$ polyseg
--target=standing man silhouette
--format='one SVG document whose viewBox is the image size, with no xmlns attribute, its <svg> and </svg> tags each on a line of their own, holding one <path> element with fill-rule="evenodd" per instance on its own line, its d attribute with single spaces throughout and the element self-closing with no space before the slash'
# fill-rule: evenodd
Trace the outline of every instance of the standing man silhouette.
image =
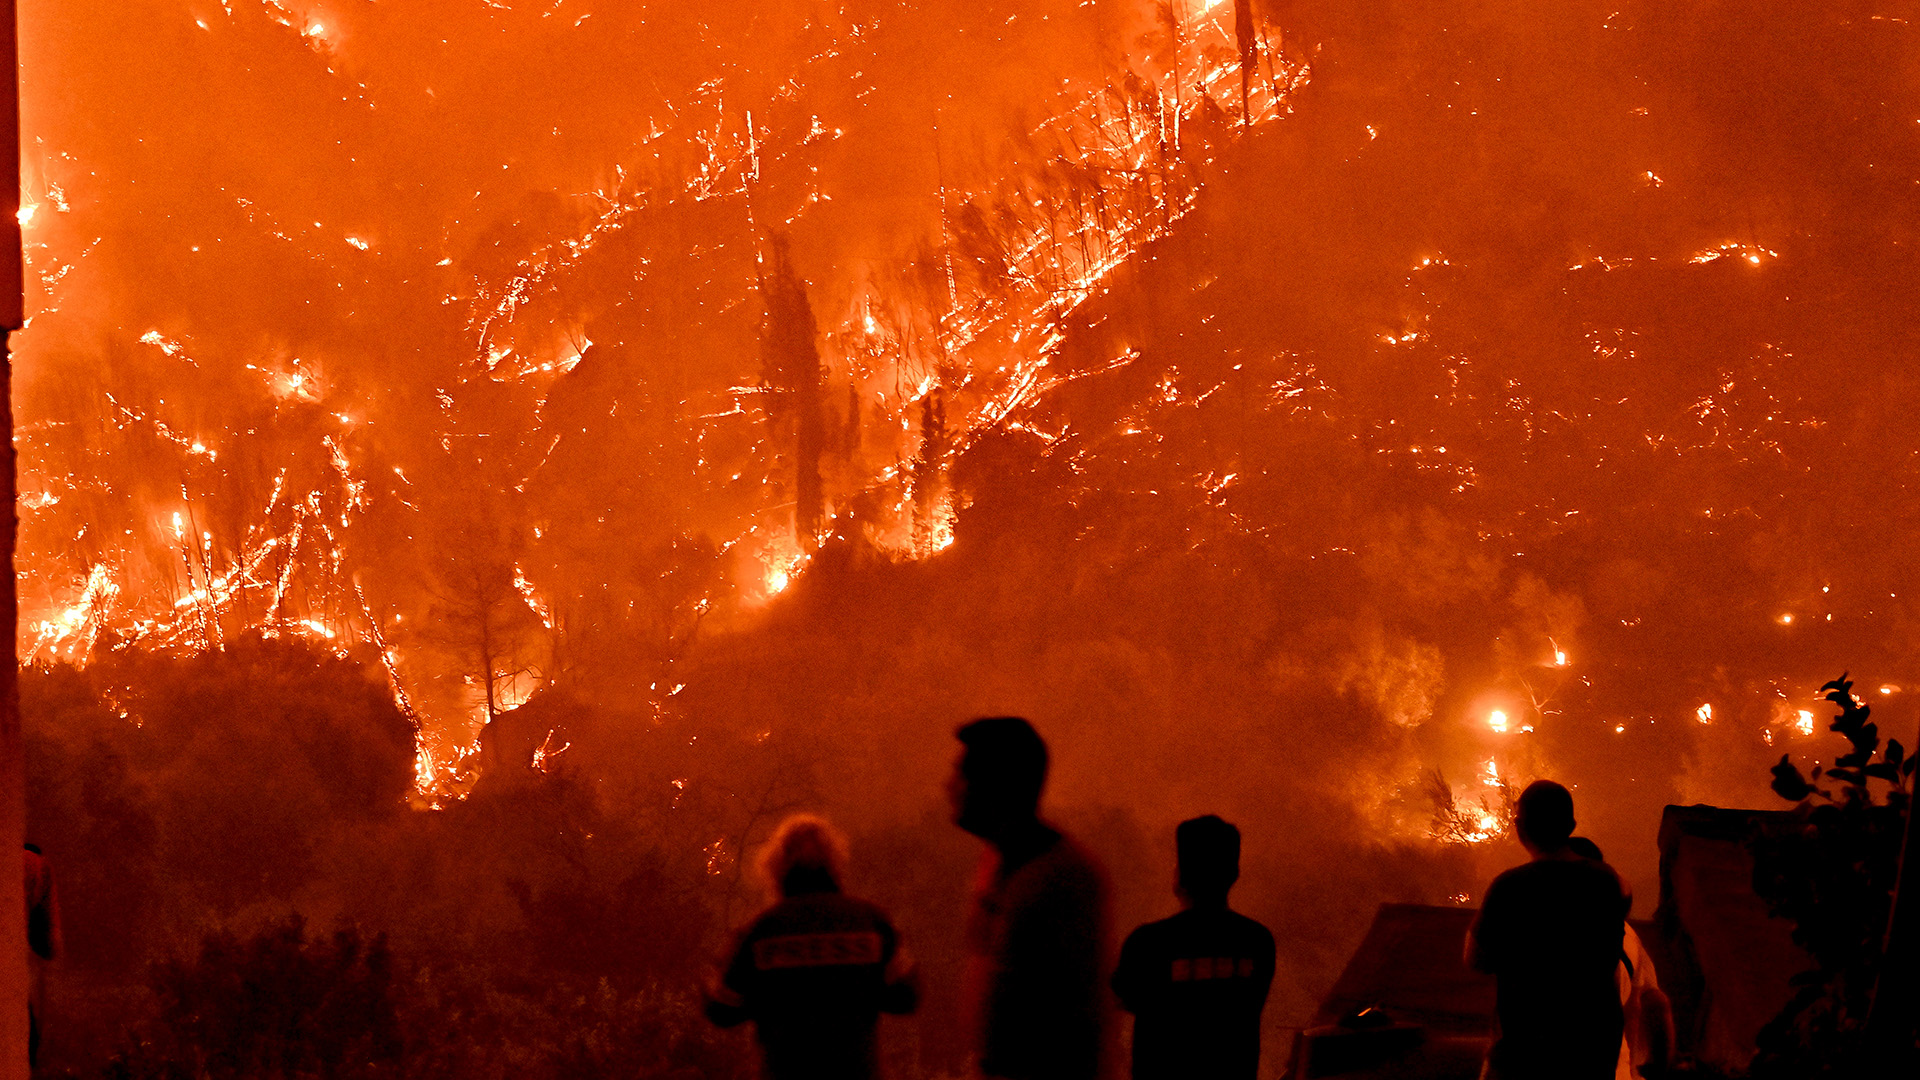
<svg viewBox="0 0 1920 1080">
<path fill-rule="evenodd" d="M 1027 721 L 1012 716 L 975 720 L 956 731 L 963 748 L 947 787 L 957 825 L 987 842 L 968 925 L 968 979 L 981 1073 L 1010 1080 L 1092 1080 L 1099 1074 L 1105 1005 L 1101 974 L 1106 951 L 1108 889 L 1104 871 L 1087 851 L 1038 816 L 1038 803 L 1048 769 L 1047 747 Z"/>
<path fill-rule="evenodd" d="M 1132 1053 L 1132 1080 L 1254 1080 L 1259 1071 L 1261 1017 L 1276 967 L 1274 937 L 1263 925 L 1228 908 L 1228 892 L 1238 879 L 1241 838 L 1238 829 L 1215 815 L 1186 820 L 1175 829 L 1178 864 L 1176 893 L 1186 909 L 1171 918 L 1141 926 L 1126 939 L 1112 984 L 1124 1007 L 1135 1016 Z"/>
<path fill-rule="evenodd" d="M 1518 800 L 1515 829 L 1532 860 L 1499 875 L 1489 887 L 1466 940 L 1467 966 L 1496 976 L 1500 1034 L 1488 1057 L 1489 1080 L 1608 1080 L 1615 1075 L 1622 1040 L 1623 1014 L 1615 976 L 1625 930 L 1626 898 L 1619 878 L 1606 864 L 1583 858 L 1568 845 L 1576 821 L 1568 789 L 1544 779 L 1528 786 Z"/>
</svg>

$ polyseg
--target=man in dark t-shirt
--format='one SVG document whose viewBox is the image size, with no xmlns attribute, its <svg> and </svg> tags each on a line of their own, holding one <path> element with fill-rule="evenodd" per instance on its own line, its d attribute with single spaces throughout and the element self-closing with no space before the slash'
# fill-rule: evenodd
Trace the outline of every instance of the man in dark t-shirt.
<svg viewBox="0 0 1920 1080">
<path fill-rule="evenodd" d="M 708 991 L 707 1016 L 723 1027 L 754 1021 L 768 1080 L 871 1080 L 878 1076 L 876 1029 L 880 1012 L 913 1012 L 917 996 L 912 965 L 890 920 L 879 907 L 839 892 L 840 839 L 822 819 L 799 815 L 784 824 L 769 844 L 762 868 L 781 898 L 747 928 L 723 976 Z"/>
<path fill-rule="evenodd" d="M 957 825 L 990 844 L 981 865 L 967 927 L 968 965 L 965 996 L 977 1041 L 978 1069 L 983 1076 L 1011 1080 L 1096 1080 L 1101 1074 L 1107 1003 L 1101 977 L 1107 946 L 1109 884 L 1098 861 L 1080 845 L 1037 815 L 1049 761 L 1045 743 L 1026 720 L 1015 717 L 988 717 L 965 724 L 955 733 L 963 748 L 947 787 Z"/>
<path fill-rule="evenodd" d="M 1176 890 L 1186 907 L 1179 915 L 1139 927 L 1125 940 L 1112 984 L 1124 1007 L 1135 1016 L 1132 1055 L 1132 1080 L 1252 1080 L 1257 1076 L 1260 1052 L 1260 1020 L 1275 970 L 1275 945 L 1271 933 L 1259 923 L 1229 909 L 1228 892 L 1238 876 L 1240 834 L 1235 827 L 1212 814 L 1184 822 L 1176 830 L 1179 870 Z"/>
<path fill-rule="evenodd" d="M 1565 788 L 1550 781 L 1537 781 L 1524 791 L 1517 807 L 1516 830 L 1532 861 L 1502 873 L 1489 886 L 1466 942 L 1467 965 L 1496 976 L 1500 1035 L 1489 1056 L 1489 1076 L 1498 1080 L 1604 1080 L 1615 1075 L 1624 1023 L 1615 974 L 1622 947 L 1626 910 L 1625 893 L 1618 878 L 1607 865 L 1584 859 L 1567 846 L 1574 827 L 1572 799 Z"/>
</svg>

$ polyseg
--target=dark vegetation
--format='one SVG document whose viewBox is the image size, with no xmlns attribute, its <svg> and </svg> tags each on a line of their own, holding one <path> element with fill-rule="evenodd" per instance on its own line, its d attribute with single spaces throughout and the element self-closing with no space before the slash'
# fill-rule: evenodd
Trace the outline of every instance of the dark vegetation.
<svg viewBox="0 0 1920 1080">
<path fill-rule="evenodd" d="M 743 1046 L 708 1035 L 695 995 L 719 915 L 702 837 L 675 826 L 672 771 L 690 764 L 663 753 L 648 759 L 660 772 L 605 799 L 587 779 L 533 773 L 517 784 L 490 775 L 473 797 L 437 813 L 412 810 L 413 728 L 360 666 L 292 643 L 248 638 L 188 659 L 124 651 L 85 669 L 29 669 L 23 681 L 32 834 L 56 861 L 68 949 L 54 980 L 47 1056 L 55 1070 L 129 1077 L 443 1077 L 731 1076 L 742 1068 Z"/>
</svg>

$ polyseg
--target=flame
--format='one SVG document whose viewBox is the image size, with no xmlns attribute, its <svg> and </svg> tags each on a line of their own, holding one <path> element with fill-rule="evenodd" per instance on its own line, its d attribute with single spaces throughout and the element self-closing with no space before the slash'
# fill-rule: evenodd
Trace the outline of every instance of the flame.
<svg viewBox="0 0 1920 1080">
<path fill-rule="evenodd" d="M 528 606 L 539 618 L 546 629 L 551 630 L 555 627 L 551 609 L 539 597 L 519 564 L 514 563 L 512 583 Z"/>
<path fill-rule="evenodd" d="M 1509 719 L 1505 711 L 1498 709 L 1493 709 L 1488 716 L 1488 726 L 1494 733 L 1506 733 L 1509 729 Z"/>
<path fill-rule="evenodd" d="M 1709 703 L 1704 703 L 1696 710 L 1695 714 L 1699 722 L 1703 724 L 1711 723 L 1714 717 L 1713 706 Z"/>
<path fill-rule="evenodd" d="M 1225 0 L 1204 0 L 1201 18 L 1185 17 L 1176 78 L 1118 70 L 1106 84 L 1073 86 L 1034 104 L 1033 142 L 1061 148 L 1042 161 L 1018 163 L 1020 182 L 941 187 L 946 287 L 920 316 L 899 315 L 919 299 L 876 288 L 820 336 L 842 352 L 824 358 L 838 369 L 861 365 L 860 399 L 876 404 L 875 426 L 911 419 L 935 384 L 947 394 L 948 444 L 928 454 L 920 475 L 896 462 L 848 479 L 849 495 L 877 494 L 895 518 L 873 526 L 873 542 L 906 558 L 928 558 L 953 545 L 958 508 L 944 472 L 979 436 L 1016 427 L 1054 441 L 1026 411 L 1071 381 L 1130 364 L 1140 355 L 1130 349 L 1107 366 L 1072 372 L 1055 369 L 1068 320 L 1111 287 L 1116 274 L 1167 238 L 1198 204 L 1205 165 L 1181 127 L 1214 101 L 1238 101 L 1239 60 L 1230 26 L 1209 17 Z M 323 361 L 288 355 L 247 362 L 264 406 L 303 416 L 317 403 L 341 425 L 309 448 L 332 467 L 317 478 L 279 465 L 266 499 L 247 506 L 213 505 L 206 485 L 182 483 L 180 509 L 151 509 L 145 545 L 106 551 L 88 570 L 85 586 L 33 613 L 42 638 L 33 648 L 82 663 L 107 625 L 139 647 L 211 649 L 242 628 L 303 637 L 341 653 L 371 644 L 402 712 L 426 725 L 404 688 L 429 651 L 398 648 L 385 635 L 402 633 L 400 614 L 377 619 L 361 590 L 353 554 L 368 547 L 360 516 L 384 498 L 412 511 L 405 488 L 389 496 L 387 472 L 406 486 L 416 462 L 373 461 L 360 424 L 337 397 Z M 639 126 L 643 135 L 688 148 L 690 166 L 664 168 L 652 187 L 623 172 L 597 186 L 598 208 L 577 235 L 560 238 L 457 297 L 473 359 L 499 381 L 558 379 L 592 346 L 576 322 L 535 307 L 538 300 L 620 232 L 646 229 L 660 207 L 733 199 L 745 211 L 769 148 L 766 124 L 713 94 Z M 109 400 L 113 426 L 156 435 L 179 452 L 190 477 L 222 476 L 253 433 L 245 427 L 175 429 L 179 416 Z M 792 536 L 776 535 L 757 555 L 734 563 L 730 581 L 700 602 L 762 603 L 789 590 L 810 560 Z M 240 197 L 247 220 L 289 244 L 311 242 L 315 260 L 349 258 L 386 243 L 379 231 L 356 222 L 276 221 L 264 207 Z M 954 276 L 951 219 L 969 205 L 1010 224 L 996 239 L 1011 285 L 987 287 Z M 1309 69 L 1273 54 L 1271 71 L 1252 81 L 1246 128 L 1278 121 Z M 279 0 L 267 0 L 270 16 L 330 55 L 343 29 Z M 421 792 L 445 792 L 459 774 L 457 754 L 440 756 L 422 746 L 415 766 Z M 764 509 L 714 526 L 722 547 L 748 550 L 769 531 Z M 172 362 L 200 367 L 191 351 L 212 346 L 151 328 L 136 339 Z M 549 632 L 556 629 L 552 608 L 517 564 L 513 585 Z M 1161 394 L 1167 407 L 1198 407 L 1206 390 L 1168 381 Z M 500 699 L 515 708 L 537 684 L 530 678 L 509 680 Z M 22 507 L 43 510 L 61 502 L 58 491 L 25 496 Z M 968 357 L 959 385 L 938 372 L 941 362 Z M 831 140 L 841 133 L 816 119 L 807 140 Z M 1204 483 L 1224 502 L 1235 472 Z M 1028 189 L 1073 193 L 1071 198 L 1022 199 Z M 65 196 L 50 182 L 45 199 L 66 212 Z M 456 388 L 440 388 L 441 407 L 452 412 Z M 22 224 L 34 218 L 38 203 L 21 205 Z M 720 417 L 743 415 L 737 400 Z"/>
<path fill-rule="evenodd" d="M 64 659 L 70 660 L 87 655 L 111 614 L 114 603 L 120 594 L 120 588 L 113 579 L 111 568 L 106 563 L 97 563 L 92 566 L 77 598 L 54 617 L 36 623 L 37 637 L 24 653 L 30 657 L 44 654 L 52 658 L 65 651 Z"/>
</svg>

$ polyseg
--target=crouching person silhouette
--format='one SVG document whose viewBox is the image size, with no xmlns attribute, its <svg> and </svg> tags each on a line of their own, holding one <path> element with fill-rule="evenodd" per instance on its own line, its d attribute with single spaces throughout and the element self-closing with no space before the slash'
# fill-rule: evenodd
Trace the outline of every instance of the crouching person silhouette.
<svg viewBox="0 0 1920 1080">
<path fill-rule="evenodd" d="M 1275 944 L 1271 933 L 1258 922 L 1230 910 L 1227 895 L 1239 876 L 1240 832 L 1213 814 L 1183 822 L 1176 830 L 1178 869 L 1176 893 L 1186 907 L 1179 915 L 1139 927 L 1125 940 L 1112 984 L 1124 1007 L 1135 1016 L 1132 1053 L 1132 1080 L 1253 1080 L 1258 1075 L 1261 1017 L 1275 971 Z"/>
<path fill-rule="evenodd" d="M 709 988 L 706 1014 L 723 1028 L 753 1021 L 768 1080 L 870 1080 L 879 1076 L 876 1030 L 880 1013 L 910 1014 L 917 1005 L 917 981 L 913 965 L 886 913 L 874 905 L 845 895 L 839 889 L 845 866 L 845 841 L 825 820 L 808 814 L 787 818 L 763 850 L 759 866 L 774 903 L 747 928 L 724 974 Z"/>
</svg>

